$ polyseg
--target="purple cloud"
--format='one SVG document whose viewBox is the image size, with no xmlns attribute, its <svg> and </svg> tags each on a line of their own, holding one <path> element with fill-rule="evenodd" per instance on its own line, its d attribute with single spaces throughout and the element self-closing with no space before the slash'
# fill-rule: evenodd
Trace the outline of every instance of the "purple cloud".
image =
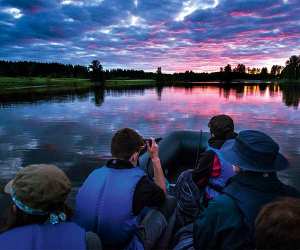
<svg viewBox="0 0 300 250">
<path fill-rule="evenodd" d="M 96 58 L 100 59 L 106 68 L 120 67 L 141 69 L 154 71 L 158 66 L 162 66 L 163 70 L 168 72 L 189 70 L 200 71 L 214 71 L 228 63 L 232 64 L 243 63 L 250 67 L 270 66 L 275 63 L 283 65 L 286 59 L 293 54 L 300 54 L 300 2 L 296 0 L 194 0 L 164 0 L 160 1 L 140 0 L 88 0 L 35 0 L 31 1 L 19 0 L 0 0 L 0 59 L 13 60 L 23 60 L 56 61 L 65 63 L 86 64 Z"/>
</svg>

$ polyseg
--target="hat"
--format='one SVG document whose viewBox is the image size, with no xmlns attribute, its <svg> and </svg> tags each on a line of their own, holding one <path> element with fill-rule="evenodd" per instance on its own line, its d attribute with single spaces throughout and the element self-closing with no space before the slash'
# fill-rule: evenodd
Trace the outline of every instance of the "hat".
<svg viewBox="0 0 300 250">
<path fill-rule="evenodd" d="M 64 172 L 54 165 L 40 164 L 36 165 L 30 165 L 22 169 L 16 174 L 15 178 L 6 185 L 4 191 L 12 196 L 13 201 L 17 207 L 26 213 L 37 215 L 41 215 L 48 214 L 52 208 L 59 204 L 64 203 L 71 189 L 71 184 L 69 179 Z"/>
<path fill-rule="evenodd" d="M 262 132 L 253 130 L 244 130 L 246 131 L 241 131 L 235 139 L 227 141 L 223 146 L 220 151 L 221 154 L 224 159 L 233 165 L 237 165 L 242 169 L 251 171 L 256 172 L 274 172 L 286 169 L 289 167 L 289 162 L 283 155 L 279 153 L 279 145 L 269 136 Z"/>
<path fill-rule="evenodd" d="M 210 129 L 211 133 L 213 133 L 215 137 L 220 138 L 226 138 L 228 134 L 233 134 L 234 130 L 234 123 L 231 117 L 227 115 L 223 114 L 219 115 L 217 115 L 212 117 L 209 122 L 208 125 L 208 126 Z"/>
</svg>

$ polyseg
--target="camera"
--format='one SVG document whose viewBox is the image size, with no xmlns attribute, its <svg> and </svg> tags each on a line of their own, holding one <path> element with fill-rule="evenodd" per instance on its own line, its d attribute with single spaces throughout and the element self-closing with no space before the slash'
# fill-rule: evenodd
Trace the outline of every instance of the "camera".
<svg viewBox="0 0 300 250">
<path fill-rule="evenodd" d="M 152 139 L 144 139 L 144 142 L 147 146 L 147 142 L 150 148 L 152 145 Z"/>
<path fill-rule="evenodd" d="M 147 141 L 150 147 L 152 146 L 152 139 L 146 138 L 148 139 L 143 139 L 143 140 L 145 144 L 146 145 L 147 145 Z M 147 153 L 147 146 L 146 146 L 141 150 L 140 155 L 143 155 L 146 151 Z M 155 142 L 158 143 L 163 139 L 161 138 L 155 138 Z"/>
</svg>

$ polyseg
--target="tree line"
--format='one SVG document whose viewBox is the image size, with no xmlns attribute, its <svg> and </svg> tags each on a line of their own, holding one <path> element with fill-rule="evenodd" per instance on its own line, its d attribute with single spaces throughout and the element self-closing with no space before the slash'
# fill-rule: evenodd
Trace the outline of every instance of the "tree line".
<svg viewBox="0 0 300 250">
<path fill-rule="evenodd" d="M 154 79 L 156 74 L 152 72 L 146 72 L 142 70 L 126 69 L 118 69 L 104 70 L 99 60 L 93 60 L 89 66 L 76 65 L 56 63 L 46 63 L 26 61 L 8 61 L 0 60 L 0 76 L 17 77 L 63 77 L 70 78 L 68 77 L 81 78 L 90 78 L 95 81 L 103 81 L 106 79 Z"/>
<path fill-rule="evenodd" d="M 300 80 L 300 56 L 293 55 L 286 62 L 285 67 L 278 65 L 273 65 L 269 72 L 267 67 L 257 68 L 253 68 L 247 67 L 243 64 L 239 64 L 233 68 L 229 63 L 225 67 L 221 67 L 218 72 L 206 73 L 196 73 L 192 71 L 187 71 L 183 73 L 166 74 L 162 74 L 161 66 L 157 69 L 157 77 L 158 81 L 164 82 L 187 81 L 185 82 L 217 81 L 221 80 L 222 81 L 229 82 L 235 79 L 248 80 L 270 80 L 277 79 Z"/>
<path fill-rule="evenodd" d="M 85 78 L 89 78 L 94 81 L 102 82 L 111 79 L 155 79 L 159 82 L 194 81 L 230 81 L 234 79 L 257 80 L 269 80 L 277 78 L 293 80 L 297 80 L 300 79 L 300 56 L 293 55 L 286 62 L 285 67 L 278 65 L 273 65 L 269 73 L 267 67 L 259 68 L 251 68 L 247 67 L 243 64 L 239 64 L 233 68 L 229 63 L 225 67 L 221 67 L 218 72 L 206 73 L 198 73 L 191 71 L 187 71 L 183 73 L 178 73 L 168 74 L 162 73 L 161 67 L 158 67 L 156 73 L 150 72 L 145 72 L 144 70 L 124 69 L 116 69 L 104 70 L 99 60 L 93 60 L 89 66 L 76 65 L 56 63 L 47 63 L 24 61 L 0 61 L 0 76 L 23 77 L 64 77 Z"/>
<path fill-rule="evenodd" d="M 78 65 L 65 64 L 57 63 L 46 63 L 26 61 L 6 61 L 0 60 L 0 76 L 21 77 L 67 77 L 84 78 L 88 76 L 88 68 L 84 66 Z"/>
</svg>

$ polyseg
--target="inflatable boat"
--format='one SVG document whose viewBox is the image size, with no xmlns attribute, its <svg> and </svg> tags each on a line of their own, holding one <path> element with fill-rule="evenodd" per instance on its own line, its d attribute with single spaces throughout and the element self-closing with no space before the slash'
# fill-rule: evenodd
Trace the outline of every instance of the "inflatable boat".
<svg viewBox="0 0 300 250">
<path fill-rule="evenodd" d="M 194 169 L 196 166 L 200 156 L 208 147 L 208 140 L 210 137 L 210 133 L 201 131 L 187 131 L 184 130 L 180 131 L 175 131 L 170 133 L 163 137 L 159 142 L 159 154 L 161 161 L 162 167 L 164 171 L 166 177 L 170 183 L 175 183 L 177 178 L 181 172 L 187 169 Z M 151 161 L 149 157 L 148 153 L 144 153 L 139 159 L 139 165 L 148 175 L 151 179 L 153 176 L 153 170 Z"/>
</svg>

